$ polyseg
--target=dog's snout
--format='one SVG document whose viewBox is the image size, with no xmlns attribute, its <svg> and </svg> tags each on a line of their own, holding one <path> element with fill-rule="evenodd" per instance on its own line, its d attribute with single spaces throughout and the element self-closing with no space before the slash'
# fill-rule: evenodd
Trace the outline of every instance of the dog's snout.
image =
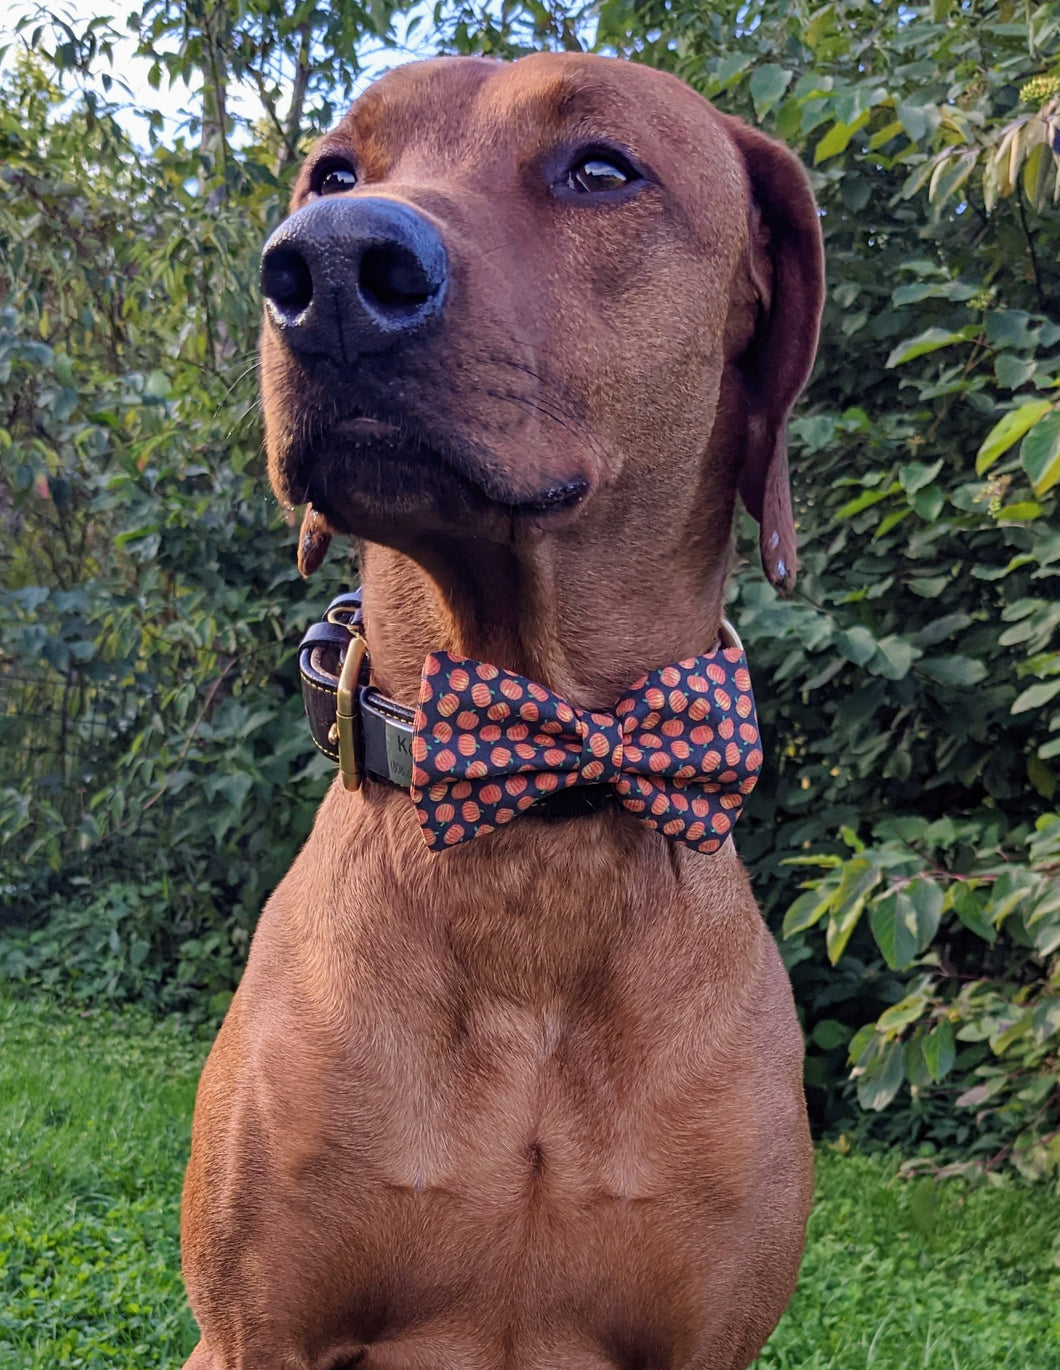
<svg viewBox="0 0 1060 1370">
<path fill-rule="evenodd" d="M 439 231 L 423 214 L 394 200 L 344 197 L 318 200 L 295 213 L 271 235 L 262 253 L 261 283 L 268 314 L 290 348 L 308 365 L 320 360 L 349 364 L 362 354 L 391 348 L 441 314 L 447 289 L 449 269 L 447 253 Z"/>
<path fill-rule="evenodd" d="M 263 256 L 261 284 L 266 299 L 275 311 L 292 320 L 302 313 L 311 302 L 313 291 L 312 275 L 304 258 L 294 249 L 279 244 L 271 252 L 267 250 Z"/>
<path fill-rule="evenodd" d="M 417 312 L 432 299 L 439 285 L 430 279 L 422 263 L 412 252 L 398 245 L 370 248 L 361 259 L 359 277 L 359 286 L 362 299 L 377 312 L 399 318 L 404 314 Z"/>
</svg>

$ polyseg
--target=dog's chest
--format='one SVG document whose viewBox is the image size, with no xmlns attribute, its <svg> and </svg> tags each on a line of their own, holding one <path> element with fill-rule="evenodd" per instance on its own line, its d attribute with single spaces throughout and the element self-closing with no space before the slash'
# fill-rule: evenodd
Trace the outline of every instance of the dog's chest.
<svg viewBox="0 0 1060 1370">
<path fill-rule="evenodd" d="M 365 989 L 366 1003 L 337 1037 L 315 1048 L 313 1062 L 295 1073 L 305 1084 L 297 1149 L 284 1151 L 292 1183 L 307 1169 L 344 1177 L 340 1188 L 351 1195 L 371 1196 L 414 1213 L 423 1232 L 437 1219 L 441 1232 L 465 1222 L 501 1245 L 511 1240 L 525 1254 L 555 1246 L 565 1226 L 599 1222 L 626 1228 L 638 1207 L 637 1228 L 648 1222 L 651 1208 L 715 1183 L 714 1203 L 736 1202 L 747 1168 L 742 1153 L 749 1139 L 716 1108 L 713 1096 L 732 1063 L 723 1025 L 699 987 L 679 979 L 652 985 L 649 957 L 612 959 L 594 984 L 587 971 L 529 1004 L 492 975 L 480 983 L 416 977 L 415 958 L 409 957 L 403 977 L 381 976 Z M 289 1112 L 292 1034 L 285 1034 L 289 1051 L 277 1078 L 276 1097 Z M 734 1163 L 718 1166 L 722 1152 Z"/>
<path fill-rule="evenodd" d="M 233 1014 L 231 1051 L 247 1051 L 235 1099 L 215 1094 L 229 1120 L 223 1227 L 236 1221 L 235 1247 L 246 1248 L 246 1230 L 282 1228 L 291 1259 L 253 1273 L 270 1316 L 304 1320 L 342 1342 L 394 1348 L 385 1370 L 522 1370 L 552 1364 L 587 1370 L 623 1365 L 683 1364 L 678 1344 L 704 1345 L 712 1309 L 729 1310 L 747 1272 L 748 1236 L 779 1201 L 755 1198 L 776 1130 L 799 1103 L 797 1061 L 783 1065 L 762 1044 L 780 971 L 763 977 L 764 928 L 751 914 L 720 923 L 711 901 L 651 901 L 631 881 L 629 895 L 600 901 L 598 918 L 575 920 L 576 898 L 539 905 L 528 882 L 509 894 L 496 879 L 478 913 L 402 917 L 391 904 L 374 927 L 360 921 L 347 942 L 339 929 L 315 944 L 277 901 L 258 941 Z"/>
<path fill-rule="evenodd" d="M 673 1303 L 700 1282 L 708 1248 L 725 1240 L 726 1225 L 747 1196 L 747 1138 L 734 1137 L 704 1086 L 704 1064 L 632 1050 L 614 1028 L 559 1007 L 538 1011 L 482 998 L 444 1023 L 427 1024 L 423 1005 L 408 1004 L 405 1024 L 367 1033 L 324 1087 L 299 1100 L 296 1149 L 289 1119 L 277 1132 L 287 1138 L 281 1158 L 285 1204 L 308 1234 L 325 1231 L 331 1284 L 341 1295 L 335 1313 L 359 1328 L 362 1311 L 382 1302 L 399 1323 L 406 1309 L 425 1336 L 438 1330 L 429 1309 L 445 1307 L 444 1325 L 517 1329 L 526 1345 L 540 1345 L 534 1365 L 547 1364 L 557 1349 L 535 1339 L 571 1336 L 571 1321 L 600 1345 L 614 1324 L 666 1343 L 666 1324 L 684 1319 Z"/>
<path fill-rule="evenodd" d="M 425 1036 L 416 1030 L 404 1033 L 396 1057 L 375 1058 L 379 1091 L 368 1130 L 376 1141 L 373 1160 L 382 1182 L 417 1195 L 436 1191 L 503 1222 L 520 1213 L 559 1213 L 565 1206 L 648 1198 L 653 1186 L 645 1165 L 659 1165 L 657 1120 L 645 1106 L 644 1076 L 651 1071 L 643 1050 L 633 1052 L 612 1023 L 605 1028 L 560 1005 L 534 1010 L 508 1002 L 485 999 L 459 1007 L 446 1022 Z"/>
<path fill-rule="evenodd" d="M 350 1177 L 351 1184 L 414 1197 L 427 1212 L 431 1195 L 485 1222 L 525 1221 L 561 1227 L 573 1212 L 653 1201 L 698 1185 L 706 1155 L 731 1146 L 710 1096 L 748 1044 L 739 1019 L 751 1009 L 738 987 L 716 975 L 721 938 L 705 905 L 679 890 L 668 871 L 650 872 L 652 896 L 631 879 L 587 877 L 574 861 L 557 897 L 553 871 L 540 864 L 508 879 L 502 870 L 463 899 L 436 887 L 421 920 L 407 912 L 402 937 L 393 936 L 393 923 L 358 927 L 355 955 L 335 975 L 349 1011 L 329 1028 L 315 1012 L 305 1030 L 277 1024 L 279 1052 L 296 1042 L 307 1053 L 299 1154 Z M 276 1096 L 287 1107 L 292 1061 L 278 1067 Z"/>
</svg>

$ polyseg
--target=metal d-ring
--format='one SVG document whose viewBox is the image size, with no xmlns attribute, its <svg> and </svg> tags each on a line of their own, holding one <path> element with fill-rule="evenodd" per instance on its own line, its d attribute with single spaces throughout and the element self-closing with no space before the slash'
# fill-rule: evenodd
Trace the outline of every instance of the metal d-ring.
<svg viewBox="0 0 1060 1370">
<path fill-rule="evenodd" d="M 722 617 L 720 624 L 720 646 L 724 649 L 734 648 L 742 652 L 744 651 L 742 642 L 735 628 L 727 618 Z"/>
</svg>

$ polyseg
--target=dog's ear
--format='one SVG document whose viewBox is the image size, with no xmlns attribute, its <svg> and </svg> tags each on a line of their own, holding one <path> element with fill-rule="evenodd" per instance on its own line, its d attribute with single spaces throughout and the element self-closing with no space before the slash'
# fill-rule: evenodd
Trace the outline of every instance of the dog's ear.
<svg viewBox="0 0 1060 1370">
<path fill-rule="evenodd" d="M 788 469 L 786 427 L 788 415 L 809 376 L 815 358 L 824 293 L 823 242 L 814 198 L 802 163 L 783 145 L 733 118 L 729 128 L 746 164 L 752 193 L 748 271 L 759 301 L 758 321 L 744 364 L 747 405 L 746 447 L 739 488 L 746 507 L 760 523 L 760 546 L 764 570 L 772 585 L 791 589 L 795 582 L 796 543 Z"/>
</svg>

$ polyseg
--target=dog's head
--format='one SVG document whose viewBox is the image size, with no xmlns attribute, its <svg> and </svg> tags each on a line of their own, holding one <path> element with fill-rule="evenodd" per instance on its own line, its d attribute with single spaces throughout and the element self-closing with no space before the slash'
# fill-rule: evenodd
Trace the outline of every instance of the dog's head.
<svg viewBox="0 0 1060 1370">
<path fill-rule="evenodd" d="M 792 582 L 795 554 L 784 432 L 787 415 L 813 364 L 823 287 L 820 231 L 804 172 L 788 150 L 716 110 L 675 78 L 640 65 L 578 54 L 540 54 L 509 65 L 481 59 L 441 59 L 399 68 L 372 86 L 309 155 L 294 192 L 290 214 L 263 251 L 263 389 L 271 480 L 284 503 L 310 503 L 317 530 L 348 532 L 412 551 L 432 534 L 502 540 L 575 530 L 590 508 L 620 508 L 650 529 L 671 510 L 693 508 L 725 545 L 736 488 L 761 525 L 764 565 L 774 583 Z"/>
</svg>

